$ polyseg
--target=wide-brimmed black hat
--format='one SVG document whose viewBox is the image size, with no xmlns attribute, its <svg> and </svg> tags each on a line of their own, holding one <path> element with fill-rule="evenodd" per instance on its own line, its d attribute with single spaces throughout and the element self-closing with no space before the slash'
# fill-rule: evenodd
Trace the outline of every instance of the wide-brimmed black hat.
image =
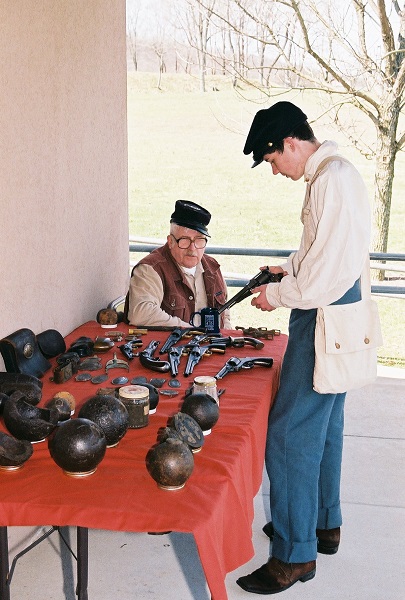
<svg viewBox="0 0 405 600">
<path fill-rule="evenodd" d="M 300 108 L 288 101 L 280 101 L 268 108 L 258 111 L 255 116 L 248 134 L 243 152 L 247 155 L 253 152 L 254 163 L 251 168 L 255 167 L 263 161 L 263 157 L 271 146 L 289 136 L 296 127 L 307 121 L 307 117 Z"/>
<path fill-rule="evenodd" d="M 205 209 L 199 205 L 191 201 L 183 200 L 177 200 L 175 206 L 175 211 L 172 213 L 170 221 L 176 223 L 177 225 L 195 230 L 208 237 L 210 237 L 208 233 L 207 226 L 209 223 L 212 215 Z"/>
</svg>

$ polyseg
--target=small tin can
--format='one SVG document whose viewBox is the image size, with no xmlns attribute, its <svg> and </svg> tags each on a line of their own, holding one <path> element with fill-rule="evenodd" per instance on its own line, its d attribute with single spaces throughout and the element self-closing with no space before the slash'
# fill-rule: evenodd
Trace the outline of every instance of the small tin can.
<svg viewBox="0 0 405 600">
<path fill-rule="evenodd" d="M 123 403 L 127 409 L 129 417 L 129 428 L 135 429 L 144 427 L 149 424 L 149 389 L 140 385 L 130 385 L 128 386 L 124 386 L 119 389 L 119 398 Z"/>
<path fill-rule="evenodd" d="M 209 376 L 198 376 L 194 378 L 193 387 L 193 393 L 205 393 L 213 397 L 219 406 L 219 399 L 217 391 L 217 386 L 215 377 Z"/>
</svg>

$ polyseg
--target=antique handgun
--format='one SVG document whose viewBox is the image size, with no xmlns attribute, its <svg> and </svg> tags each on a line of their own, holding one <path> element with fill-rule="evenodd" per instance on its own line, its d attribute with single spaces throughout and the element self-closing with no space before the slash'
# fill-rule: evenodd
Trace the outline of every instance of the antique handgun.
<svg viewBox="0 0 405 600">
<path fill-rule="evenodd" d="M 201 344 L 196 344 L 191 347 L 188 353 L 188 357 L 186 365 L 184 372 L 185 377 L 189 376 L 193 371 L 194 368 L 198 363 L 204 355 L 209 355 L 214 352 L 221 353 L 225 353 L 226 345 L 222 343 L 211 343 L 204 346 L 199 345 Z"/>
<path fill-rule="evenodd" d="M 216 379 L 221 379 L 227 374 L 233 372 L 238 372 L 242 369 L 250 369 L 255 366 L 271 367 L 273 364 L 273 358 L 269 357 L 246 357 L 244 358 L 230 357 L 222 368 L 215 376 Z"/>
<path fill-rule="evenodd" d="M 221 313 L 225 310 L 233 306 L 251 295 L 251 290 L 262 285 L 267 284 L 271 282 L 279 282 L 283 277 L 283 273 L 271 273 L 267 268 L 262 270 L 256 275 L 234 296 L 218 309 L 218 312 Z"/>
<path fill-rule="evenodd" d="M 178 327 L 173 330 L 169 335 L 167 339 L 162 346 L 159 351 L 160 354 L 164 354 L 164 353 L 169 351 L 177 342 L 181 340 L 184 336 L 189 335 L 193 332 L 200 334 L 204 332 L 204 329 L 199 329 L 195 327 L 186 328 L 182 328 Z"/>
<path fill-rule="evenodd" d="M 136 349 L 142 346 L 143 341 L 139 338 L 136 338 L 123 344 L 119 346 L 118 347 L 123 355 L 129 360 L 132 360 L 136 355 L 137 354 L 133 351 Z"/>
<path fill-rule="evenodd" d="M 209 334 L 205 333 L 200 333 L 196 335 L 185 344 L 177 346 L 173 346 L 169 349 L 168 353 L 168 357 L 170 365 L 171 374 L 174 378 L 178 373 L 181 356 L 188 354 L 197 346 L 203 341 L 209 337 Z M 221 340 L 220 342 L 221 346 L 225 347 Z M 190 329 L 189 332 L 196 330 L 194 329 Z"/>
<path fill-rule="evenodd" d="M 185 345 L 179 346 L 173 346 L 169 349 L 168 353 L 168 357 L 169 361 L 171 375 L 174 377 L 178 375 L 178 370 L 180 362 L 181 356 L 184 352 Z"/>
<path fill-rule="evenodd" d="M 260 338 L 269 340 L 273 340 L 275 336 L 279 336 L 282 332 L 278 329 L 269 329 L 266 327 L 250 327 L 236 326 L 235 329 L 237 330 L 241 330 L 245 336 L 255 336 L 256 338 Z"/>
<path fill-rule="evenodd" d="M 145 349 L 139 352 L 139 360 L 143 366 L 152 370 L 162 372 L 166 372 L 170 370 L 170 365 L 168 361 L 164 361 L 158 358 L 153 356 L 154 353 L 158 346 L 160 342 L 155 340 L 152 340 Z"/>
<path fill-rule="evenodd" d="M 180 346 L 171 346 L 167 354 L 168 354 L 170 366 L 170 371 L 173 377 L 176 377 L 179 371 L 180 359 L 183 354 L 188 354 L 191 350 L 195 346 L 204 340 L 208 337 L 208 333 L 200 333 L 195 336 L 185 344 L 183 344 Z M 195 331 L 194 327 L 189 329 L 183 329 L 183 332 L 191 333 L 191 331 Z"/>
<path fill-rule="evenodd" d="M 235 337 L 228 336 L 224 337 L 210 337 L 210 343 L 217 343 L 224 344 L 228 347 L 243 347 L 246 345 L 250 345 L 257 349 L 261 349 L 264 347 L 264 343 L 256 338 L 250 337 Z"/>
</svg>

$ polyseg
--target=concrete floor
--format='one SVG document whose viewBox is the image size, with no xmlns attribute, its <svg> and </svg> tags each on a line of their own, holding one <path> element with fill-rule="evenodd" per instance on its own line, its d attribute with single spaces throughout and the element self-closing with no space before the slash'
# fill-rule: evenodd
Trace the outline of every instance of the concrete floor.
<svg viewBox="0 0 405 600">
<path fill-rule="evenodd" d="M 381 368 L 375 385 L 348 393 L 346 405 L 345 443 L 342 482 L 342 494 L 344 521 L 341 546 L 338 554 L 332 556 L 318 555 L 316 578 L 305 584 L 299 582 L 283 594 L 283 598 L 294 600 L 401 600 L 405 595 L 405 370 Z M 142 533 L 110 532 L 92 529 L 89 533 L 89 600 L 209 600 L 210 597 L 192 535 L 173 533 L 157 537 Z M 11 600 L 75 600 L 76 564 L 56 532 L 17 562 L 11 585 Z M 248 573 L 262 564 L 268 557 L 268 540 L 261 530 L 269 515 L 269 491 L 267 477 L 264 474 L 262 487 L 255 499 L 255 517 L 253 527 L 253 538 L 256 555 L 249 563 L 228 574 L 226 581 L 229 600 L 245 600 L 251 596 L 235 585 L 237 577 Z M 45 528 L 14 527 L 9 529 L 10 563 L 15 554 L 41 534 Z M 75 529 L 63 531 L 75 547 Z"/>
</svg>

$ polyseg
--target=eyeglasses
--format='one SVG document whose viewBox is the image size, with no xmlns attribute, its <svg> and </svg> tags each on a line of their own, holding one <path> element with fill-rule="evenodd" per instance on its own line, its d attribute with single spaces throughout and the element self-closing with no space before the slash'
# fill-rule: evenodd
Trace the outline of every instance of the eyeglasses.
<svg viewBox="0 0 405 600">
<path fill-rule="evenodd" d="M 193 239 L 192 239 L 188 237 L 181 237 L 177 239 L 175 238 L 173 234 L 170 234 L 176 242 L 179 248 L 182 249 L 188 249 L 191 245 L 193 243 L 196 249 L 201 249 L 205 248 L 207 243 L 207 239 L 204 237 L 197 237 Z"/>
</svg>

